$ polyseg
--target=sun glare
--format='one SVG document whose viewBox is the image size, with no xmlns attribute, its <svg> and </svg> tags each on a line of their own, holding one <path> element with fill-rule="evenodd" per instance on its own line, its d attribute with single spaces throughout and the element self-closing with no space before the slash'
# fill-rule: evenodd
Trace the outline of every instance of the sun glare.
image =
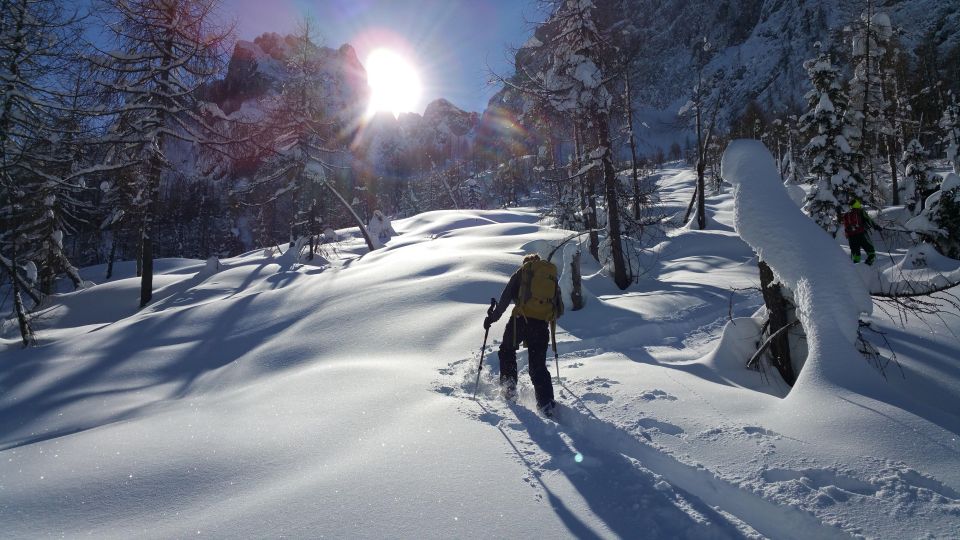
<svg viewBox="0 0 960 540">
<path fill-rule="evenodd" d="M 399 113 L 411 111 L 418 105 L 422 89 L 419 75 L 410 62 L 394 51 L 382 48 L 374 50 L 368 55 L 365 65 L 369 85 L 371 92 L 367 115 L 371 116 L 380 111 L 388 111 L 399 117 Z"/>
</svg>

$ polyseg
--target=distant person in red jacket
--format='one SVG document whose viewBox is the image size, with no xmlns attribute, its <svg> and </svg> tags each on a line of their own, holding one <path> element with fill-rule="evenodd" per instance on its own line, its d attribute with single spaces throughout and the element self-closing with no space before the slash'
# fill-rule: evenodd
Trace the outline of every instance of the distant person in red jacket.
<svg viewBox="0 0 960 540">
<path fill-rule="evenodd" d="M 875 249 L 869 238 L 868 233 L 869 229 L 876 227 L 864 209 L 860 200 L 855 200 L 852 205 L 852 209 L 842 215 L 842 220 L 845 235 L 848 240 L 851 253 L 851 257 L 854 263 L 859 263 L 861 259 L 861 249 L 867 252 L 866 265 L 872 265 L 876 258 Z"/>
</svg>

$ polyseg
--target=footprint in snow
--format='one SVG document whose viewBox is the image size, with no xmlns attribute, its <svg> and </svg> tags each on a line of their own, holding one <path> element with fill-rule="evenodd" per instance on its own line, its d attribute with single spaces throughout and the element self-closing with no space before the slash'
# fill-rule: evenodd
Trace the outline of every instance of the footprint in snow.
<svg viewBox="0 0 960 540">
<path fill-rule="evenodd" d="M 582 401 L 587 401 L 600 404 L 603 404 L 611 402 L 614 399 L 607 395 L 599 393 L 587 393 L 581 396 Z"/>
<path fill-rule="evenodd" d="M 655 430 L 668 435 L 678 436 L 684 433 L 684 430 L 679 426 L 669 423 L 650 418 L 644 418 L 636 422 L 637 426 L 645 430 Z"/>
<path fill-rule="evenodd" d="M 490 424 L 493 426 L 498 426 L 504 417 L 492 412 L 487 412 L 480 414 L 477 418 L 482 421 Z"/>
<path fill-rule="evenodd" d="M 672 401 L 676 401 L 678 398 L 664 391 L 659 389 L 654 389 L 656 390 L 646 391 L 640 395 L 641 399 L 648 401 L 661 400 Z"/>
<path fill-rule="evenodd" d="M 757 426 L 743 426 L 742 429 L 747 435 L 754 436 L 758 438 L 769 437 L 777 439 L 782 439 L 782 435 L 776 432 Z"/>
</svg>

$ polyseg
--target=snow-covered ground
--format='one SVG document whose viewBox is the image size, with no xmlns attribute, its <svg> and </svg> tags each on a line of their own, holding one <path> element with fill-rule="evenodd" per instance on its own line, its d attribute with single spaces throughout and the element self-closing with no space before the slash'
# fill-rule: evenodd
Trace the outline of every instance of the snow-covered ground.
<svg viewBox="0 0 960 540">
<path fill-rule="evenodd" d="M 742 367 L 756 346 L 758 325 L 751 317 L 761 304 L 755 254 L 734 230 L 734 197 L 728 192 L 708 198 L 712 227 L 709 231 L 677 230 L 655 249 L 647 276 L 622 293 L 584 257 L 588 307 L 564 315 L 559 324 L 559 424 L 537 416 L 522 352 L 520 403 L 507 404 L 498 397 L 496 348 L 505 319 L 492 329 L 477 401 L 471 400 L 489 297 L 497 296 L 524 252 L 567 237 L 567 233 L 541 225 L 531 210 L 433 212 L 393 223 L 399 234 L 374 253 L 363 254 L 362 240 L 347 241 L 322 260 L 301 264 L 288 254 L 258 251 L 223 261 L 219 272 L 201 261 L 161 260 L 154 303 L 137 312 L 138 284 L 130 264 L 121 265 L 119 279 L 58 297 L 36 320 L 41 346 L 22 350 L 10 323 L 0 333 L 0 517 L 4 537 L 373 537 L 377 538 L 558 537 L 700 538 L 959 537 L 960 533 L 960 349 L 958 316 L 896 325 L 877 310 L 868 318 L 883 332 L 899 366 L 889 363 L 885 380 L 869 362 L 844 357 L 844 367 L 819 368 L 791 393 L 783 383 Z M 667 210 L 683 212 L 695 177 L 687 168 L 659 170 Z M 100 282 L 103 268 L 87 268 L 84 278 Z M 821 364 L 833 361 L 828 350 L 818 352 Z M 878 270 L 898 262 L 883 256 Z"/>
</svg>

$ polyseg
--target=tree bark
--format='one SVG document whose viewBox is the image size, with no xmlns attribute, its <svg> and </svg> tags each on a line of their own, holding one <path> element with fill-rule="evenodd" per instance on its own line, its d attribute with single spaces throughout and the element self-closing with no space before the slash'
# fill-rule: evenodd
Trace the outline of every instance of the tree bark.
<svg viewBox="0 0 960 540">
<path fill-rule="evenodd" d="M 22 341 L 24 348 L 28 347 L 33 337 L 32 330 L 29 325 L 29 323 L 20 292 L 19 279 L 12 279 L 13 287 L 13 298 L 15 311 L 17 318 Z"/>
<path fill-rule="evenodd" d="M 596 170 L 590 170 L 585 174 L 580 176 L 580 180 L 583 187 L 585 198 L 582 211 L 586 216 L 586 226 L 590 230 L 588 246 L 590 252 L 596 261 L 600 262 L 599 249 L 599 236 L 597 231 L 596 188 Z M 578 125 L 576 131 L 576 152 L 578 156 L 581 156 L 586 145 L 583 139 L 583 128 Z"/>
<path fill-rule="evenodd" d="M 142 241 L 143 233 L 142 229 L 143 225 L 141 222 L 137 244 L 136 272 L 136 277 L 142 277 L 143 271 L 143 243 Z"/>
<path fill-rule="evenodd" d="M 621 236 L 621 229 L 619 207 L 619 197 L 617 191 L 617 176 L 613 165 L 608 120 L 607 115 L 602 113 L 597 116 L 597 126 L 600 148 L 599 157 L 604 177 L 605 195 L 608 215 L 607 226 L 608 240 L 611 246 L 611 256 L 614 268 L 614 281 L 621 290 L 625 290 L 629 286 L 631 279 L 626 270 L 625 260 Z"/>
<path fill-rule="evenodd" d="M 702 116 L 701 112 L 702 104 L 702 97 L 701 102 L 697 107 L 696 113 L 698 150 L 697 171 L 697 220 L 699 230 L 706 230 L 705 202 L 705 180 L 704 176 L 705 168 L 705 158 L 706 154 L 705 145 L 702 134 Z"/>
<path fill-rule="evenodd" d="M 14 307 L 24 348 L 28 347 L 33 338 L 32 330 L 29 325 L 28 317 L 21 296 L 21 286 L 34 300 L 36 304 L 39 304 L 39 299 L 30 289 L 28 284 L 22 280 L 18 273 L 18 255 L 16 243 L 16 238 L 13 238 L 12 245 L 10 267 L 5 264 L 2 258 L 0 258 L 0 263 L 9 274 L 11 278 Z"/>
<path fill-rule="evenodd" d="M 699 196 L 699 186 L 695 186 L 694 191 L 683 219 L 683 224 L 686 224 L 690 217 L 690 215 Z"/>
<path fill-rule="evenodd" d="M 152 298 L 152 286 L 154 265 L 153 256 L 153 243 L 151 227 L 145 223 L 141 238 L 142 254 L 142 269 L 140 299 L 140 308 L 146 306 Z"/>
<path fill-rule="evenodd" d="M 376 248 L 365 226 L 360 218 L 351 206 L 330 183 L 327 179 L 322 182 L 334 195 L 341 203 L 344 208 L 353 216 L 370 251 L 376 250 Z"/>
<path fill-rule="evenodd" d="M 577 311 L 583 308 L 585 304 L 582 292 L 582 278 L 580 266 L 581 252 L 578 248 L 571 261 L 572 282 L 573 288 L 571 292 L 572 307 L 572 311 Z"/>
<path fill-rule="evenodd" d="M 789 337 L 788 332 L 776 333 L 782 328 L 788 325 L 788 301 L 783 297 L 781 284 L 776 282 L 772 271 L 764 261 L 759 261 L 759 268 L 761 289 L 769 317 L 769 331 L 771 336 L 777 335 L 770 345 L 772 363 L 786 383 L 792 387 L 796 380 L 792 364 L 789 343 Z"/>
<path fill-rule="evenodd" d="M 637 167 L 638 169 L 637 160 L 636 143 L 633 125 L 633 115 L 631 86 L 629 72 L 625 77 L 625 112 L 628 131 L 628 141 L 631 152 L 631 165 L 632 177 L 633 199 L 633 217 L 636 222 L 640 222 L 641 212 L 641 198 Z"/>
<path fill-rule="evenodd" d="M 895 157 L 895 139 L 892 135 L 888 135 L 887 138 L 888 162 L 891 174 L 892 204 L 895 206 L 900 204 L 898 174 Z"/>
<path fill-rule="evenodd" d="M 112 276 L 115 259 L 117 243 L 117 232 L 115 227 L 111 227 L 111 246 L 107 264 L 106 274 L 105 279 L 110 280 Z"/>
</svg>

